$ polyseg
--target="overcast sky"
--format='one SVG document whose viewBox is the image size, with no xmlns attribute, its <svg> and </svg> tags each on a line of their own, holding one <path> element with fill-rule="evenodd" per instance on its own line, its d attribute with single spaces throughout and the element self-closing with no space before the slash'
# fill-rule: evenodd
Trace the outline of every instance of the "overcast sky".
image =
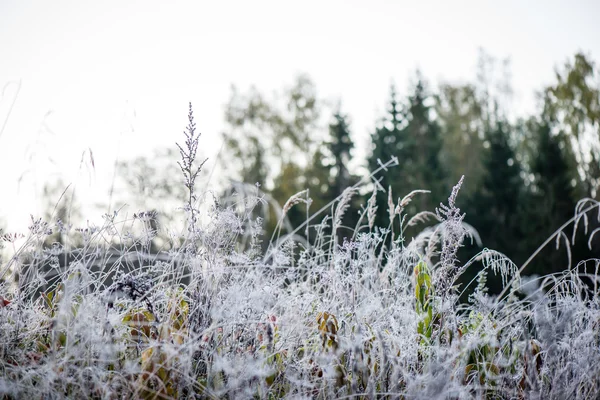
<svg viewBox="0 0 600 400">
<path fill-rule="evenodd" d="M 534 110 L 534 92 L 552 81 L 554 69 L 580 50 L 600 61 L 600 2 L 596 1 L 367 1 L 308 1 L 299 2 L 267 1 L 52 1 L 0 0 L 0 88 L 4 89 L 0 103 L 0 153 L 0 225 L 23 233 L 30 213 L 41 215 L 40 197 L 43 184 L 61 179 L 74 185 L 82 202 L 105 200 L 115 160 L 150 153 L 154 147 L 174 146 L 186 123 L 187 101 L 193 102 L 204 153 L 212 158 L 207 165 L 214 165 L 223 125 L 223 111 L 232 83 L 244 90 L 253 84 L 268 94 L 290 84 L 297 73 L 307 73 L 313 78 L 321 97 L 342 100 L 343 110 L 351 115 L 353 132 L 360 146 L 365 148 L 367 136 L 384 107 L 392 79 L 403 89 L 418 67 L 431 83 L 463 81 L 475 77 L 478 48 L 483 48 L 495 58 L 510 58 L 515 113 Z M 94 157 L 94 169 L 89 164 L 90 150 Z M 100 221 L 99 215 L 85 215 L 91 220 Z"/>
</svg>

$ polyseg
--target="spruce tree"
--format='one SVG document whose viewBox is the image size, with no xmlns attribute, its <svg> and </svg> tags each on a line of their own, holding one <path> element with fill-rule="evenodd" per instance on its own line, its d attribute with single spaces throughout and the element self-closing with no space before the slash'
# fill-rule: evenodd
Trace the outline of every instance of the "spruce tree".
<svg viewBox="0 0 600 400">
<path fill-rule="evenodd" d="M 440 160 L 440 153 L 442 148 L 441 131 L 439 126 L 433 117 L 432 108 L 428 103 L 429 95 L 424 81 L 419 79 L 407 101 L 406 109 L 401 113 L 394 88 L 392 87 L 388 110 L 388 114 L 381 125 L 372 136 L 373 152 L 369 160 L 369 167 L 372 171 L 379 167 L 378 158 L 382 162 L 388 161 L 393 156 L 397 157 L 399 165 L 390 169 L 383 174 L 380 183 L 381 187 L 387 191 L 391 186 L 393 200 L 403 196 L 416 189 L 424 189 L 432 191 L 430 195 L 421 195 L 412 202 L 406 210 L 407 214 L 413 214 L 419 211 L 432 211 L 448 194 L 445 185 L 445 175 Z M 377 198 L 378 202 L 378 220 L 381 226 L 387 226 L 389 219 L 387 215 L 387 193 L 379 193 Z"/>
<path fill-rule="evenodd" d="M 332 200 L 339 196 L 345 189 L 355 183 L 356 178 L 351 175 L 348 167 L 351 157 L 351 152 L 354 147 L 354 143 L 351 137 L 347 117 L 339 111 L 333 115 L 334 120 L 329 126 L 329 139 L 326 143 L 328 150 L 332 157 L 333 161 L 330 176 L 330 197 Z"/>
<path fill-rule="evenodd" d="M 485 174 L 482 180 L 480 190 L 475 194 L 470 209 L 470 219 L 480 234 L 484 246 L 504 253 L 515 262 L 523 262 L 522 246 L 524 235 L 520 225 L 520 217 L 523 211 L 522 203 L 524 182 L 521 176 L 521 166 L 516 157 L 515 151 L 510 141 L 511 126 L 506 122 L 500 120 L 486 130 L 486 139 L 488 146 L 483 162 Z"/>
<path fill-rule="evenodd" d="M 518 264 L 524 261 L 525 235 L 522 225 L 522 218 L 525 208 L 523 204 L 524 195 L 523 191 L 524 183 L 521 175 L 522 167 L 517 158 L 515 149 L 511 142 L 512 127 L 505 121 L 499 118 L 493 123 L 489 124 L 484 133 L 484 151 L 481 156 L 483 169 L 481 179 L 477 189 L 467 201 L 465 209 L 467 214 L 466 221 L 478 231 L 483 247 L 501 252 L 513 261 Z M 481 247 L 468 244 L 460 251 L 460 258 L 467 261 L 480 252 Z M 481 267 L 476 265 L 466 270 L 459 279 L 461 284 L 465 285 L 473 279 Z M 492 274 L 488 279 L 488 287 L 497 294 L 501 289 L 500 277 Z"/>
<path fill-rule="evenodd" d="M 401 124 L 404 120 L 397 98 L 395 86 L 391 84 L 390 91 L 390 96 L 387 109 L 387 114 L 382 120 L 371 136 L 372 153 L 368 159 L 368 167 L 370 171 L 374 171 L 393 157 L 397 157 L 401 163 L 406 157 L 406 149 L 410 146 L 402 139 L 400 128 Z M 378 206 L 376 220 L 377 225 L 383 227 L 387 227 L 389 223 L 389 218 L 386 205 L 388 196 L 386 192 L 390 186 L 395 194 L 399 194 L 398 190 L 401 179 L 401 166 L 390 167 L 387 171 L 382 171 L 377 177 L 378 183 L 375 185 L 380 189 L 377 194 L 377 202 Z"/>
<path fill-rule="evenodd" d="M 442 147 L 441 129 L 437 122 L 433 119 L 431 106 L 427 104 L 428 96 L 425 82 L 419 78 L 413 93 L 409 98 L 409 104 L 407 116 L 407 124 L 402 131 L 402 135 L 407 145 L 404 152 L 405 160 L 400 160 L 403 170 L 404 180 L 399 195 L 404 195 L 415 189 L 423 189 L 430 190 L 432 194 L 419 196 L 415 203 L 415 208 L 411 212 L 431 210 L 448 196 L 445 184 L 445 174 L 440 161 L 440 154 Z"/>
<path fill-rule="evenodd" d="M 564 143 L 563 134 L 552 134 L 549 122 L 530 121 L 529 125 L 534 141 L 530 170 L 533 175 L 533 181 L 529 186 L 528 206 L 524 224 L 526 235 L 527 254 L 533 253 L 555 230 L 572 217 L 576 201 L 576 189 L 573 184 L 577 176 L 576 163 L 570 152 Z M 548 246 L 536 258 L 524 273 L 529 274 L 547 274 L 565 269 L 568 262 L 566 251 L 556 251 L 555 246 Z M 571 238 L 572 226 L 566 229 L 567 236 Z"/>
<path fill-rule="evenodd" d="M 337 198 L 343 193 L 345 189 L 356 184 L 360 179 L 350 172 L 349 165 L 354 147 L 354 143 L 351 136 L 348 117 L 339 111 L 334 113 L 332 122 L 329 126 L 329 138 L 326 143 L 326 147 L 331 159 L 328 165 L 329 171 L 329 178 L 327 196 L 327 200 L 331 201 Z M 342 225 L 350 230 L 337 231 L 338 243 L 345 237 L 351 236 L 351 233 L 358 221 L 358 213 L 360 209 L 361 201 L 359 198 L 353 198 L 342 220 Z"/>
</svg>

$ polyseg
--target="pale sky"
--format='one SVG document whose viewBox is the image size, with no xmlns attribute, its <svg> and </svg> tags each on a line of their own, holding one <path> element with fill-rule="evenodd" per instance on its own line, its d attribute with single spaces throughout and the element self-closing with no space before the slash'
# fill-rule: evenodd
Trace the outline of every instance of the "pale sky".
<svg viewBox="0 0 600 400">
<path fill-rule="evenodd" d="M 202 132 L 201 147 L 210 159 L 206 167 L 214 167 L 223 127 L 223 111 L 233 83 L 244 91 L 251 85 L 268 94 L 291 84 L 298 72 L 311 75 L 322 98 L 342 100 L 343 110 L 350 115 L 354 135 L 363 152 L 375 121 L 383 112 L 391 81 L 396 81 L 401 95 L 417 67 L 433 85 L 444 81 L 457 82 L 474 79 L 479 47 L 498 59 L 510 58 L 514 95 L 513 112 L 520 113 L 534 110 L 534 92 L 553 80 L 554 69 L 581 50 L 600 62 L 600 2 L 596 1 L 367 1 L 313 1 L 293 2 L 273 1 L 52 1 L 0 0 L 0 89 L 4 88 L 0 104 L 0 137 L 0 227 L 25 233 L 29 214 L 41 215 L 41 190 L 44 183 L 61 179 L 76 186 L 77 195 L 84 204 L 106 199 L 115 160 L 150 153 L 154 147 L 172 146 L 183 138 L 188 100 L 194 104 L 197 127 Z M 101 223 L 99 210 L 96 214 L 85 217 Z M 94 157 L 94 168 L 89 168 L 89 149 Z"/>
</svg>

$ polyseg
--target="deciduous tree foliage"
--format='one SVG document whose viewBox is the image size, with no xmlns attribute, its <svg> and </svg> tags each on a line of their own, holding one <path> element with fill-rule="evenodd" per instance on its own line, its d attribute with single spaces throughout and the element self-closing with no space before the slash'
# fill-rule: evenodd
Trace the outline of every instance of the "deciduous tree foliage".
<svg viewBox="0 0 600 400">
<path fill-rule="evenodd" d="M 463 195 L 467 200 L 478 188 L 484 172 L 482 156 L 483 152 L 484 132 L 484 106 L 477 94 L 477 89 L 474 84 L 462 84 L 458 85 L 442 84 L 435 97 L 436 101 L 435 109 L 438 123 L 440 124 L 443 147 L 441 154 L 441 161 L 443 168 L 447 173 L 447 187 L 458 181 L 463 174 L 467 179 L 463 186 Z"/>
<path fill-rule="evenodd" d="M 297 164 L 304 169 L 311 158 L 311 154 L 319 140 L 316 136 L 320 110 L 320 106 L 317 99 L 315 84 L 306 76 L 302 74 L 284 94 L 269 100 L 253 86 L 247 94 L 241 94 L 234 86 L 225 114 L 227 128 L 223 135 L 225 142 L 225 155 L 222 159 L 228 170 L 235 172 L 234 177 L 244 182 L 253 184 L 258 182 L 268 190 L 272 188 L 275 177 L 281 174 L 285 164 Z"/>
<path fill-rule="evenodd" d="M 315 86 L 307 76 L 299 76 L 293 86 L 280 97 L 270 101 L 254 88 L 246 95 L 241 95 L 234 89 L 225 114 L 229 129 L 224 133 L 226 153 L 232 155 L 223 159 L 241 160 L 234 177 L 250 184 L 259 183 L 264 191 L 271 195 L 278 204 L 283 205 L 288 199 L 304 189 L 308 189 L 308 196 L 311 200 L 309 213 L 317 211 L 340 195 L 347 186 L 359 181 L 350 171 L 348 166 L 354 145 L 350 133 L 347 118 L 339 111 L 333 113 L 333 121 L 326 132 L 319 119 L 323 112 L 321 101 L 317 98 Z M 294 227 L 307 220 L 306 204 L 302 203 L 287 211 L 286 216 Z M 272 231 L 278 219 L 272 217 L 267 232 Z M 348 212 L 348 216 L 357 214 L 355 209 Z M 232 164 L 225 161 L 229 170 Z"/>
<path fill-rule="evenodd" d="M 556 82 L 545 89 L 543 114 L 548 119 L 553 131 L 562 131 L 572 146 L 573 151 L 578 162 L 580 175 L 579 179 L 584 193 L 597 199 L 600 194 L 598 190 L 600 183 L 600 82 L 595 64 L 582 53 L 577 53 L 573 62 L 567 62 L 562 71 L 558 70 L 556 74 Z M 566 147 L 563 151 L 570 151 Z"/>
</svg>

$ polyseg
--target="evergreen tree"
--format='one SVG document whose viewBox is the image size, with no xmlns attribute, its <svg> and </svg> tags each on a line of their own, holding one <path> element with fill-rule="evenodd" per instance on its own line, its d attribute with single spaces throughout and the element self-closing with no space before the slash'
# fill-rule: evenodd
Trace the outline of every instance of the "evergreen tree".
<svg viewBox="0 0 600 400">
<path fill-rule="evenodd" d="M 348 167 L 351 157 L 351 153 L 354 147 L 354 143 L 351 137 L 347 117 L 339 111 L 333 115 L 334 120 L 329 126 L 329 139 L 326 143 L 327 148 L 333 159 L 330 172 L 330 191 L 329 196 L 330 200 L 337 198 L 348 187 L 356 183 L 356 177 L 352 176 Z"/>
<path fill-rule="evenodd" d="M 533 175 L 533 181 L 529 186 L 529 197 L 527 203 L 527 211 L 523 220 L 526 236 L 527 255 L 533 253 L 555 230 L 572 217 L 576 201 L 575 190 L 573 183 L 577 174 L 575 160 L 569 158 L 569 152 L 565 151 L 564 140 L 560 134 L 553 135 L 547 122 L 530 121 L 528 125 L 535 142 L 531 159 L 530 171 Z M 567 256 L 564 251 L 558 252 L 554 246 L 548 246 L 534 261 L 527 269 L 526 274 L 546 274 L 563 270 L 567 265 Z M 571 237 L 572 227 L 568 227 L 566 234 Z"/>
<path fill-rule="evenodd" d="M 371 171 L 379 167 L 378 159 L 385 163 L 393 156 L 398 158 L 399 166 L 391 168 L 383 174 L 380 183 L 382 188 L 386 190 L 391 186 L 393 199 L 401 197 L 416 189 L 424 189 L 432 191 L 430 195 L 421 195 L 410 204 L 406 211 L 410 214 L 427 210 L 432 211 L 448 194 L 445 185 L 445 175 L 440 160 L 440 153 L 442 148 L 441 131 L 439 126 L 433 118 L 431 106 L 427 104 L 429 99 L 425 82 L 419 77 L 412 94 L 407 100 L 405 111 L 401 112 L 394 88 L 392 87 L 387 118 L 384 119 L 384 124 L 376 130 L 372 137 L 373 152 L 369 160 L 369 167 Z M 381 226 L 387 226 L 389 221 L 387 203 L 388 195 L 380 192 L 377 199 L 378 203 L 378 221 Z"/>
<path fill-rule="evenodd" d="M 354 143 L 351 136 L 348 118 L 338 110 L 333 117 L 333 121 L 329 126 L 329 139 L 326 143 L 326 148 L 332 160 L 328 165 L 329 175 L 326 200 L 331 201 L 339 197 L 347 188 L 352 186 L 359 182 L 360 178 L 350 172 L 349 165 L 354 147 Z M 349 228 L 349 230 L 337 231 L 338 242 L 345 237 L 350 237 L 358 221 L 361 199 L 354 197 L 344 215 L 342 222 L 343 226 Z"/>
<path fill-rule="evenodd" d="M 423 189 L 430 190 L 431 194 L 418 197 L 415 202 L 415 209 L 411 212 L 431 210 L 448 196 L 445 184 L 445 174 L 440 161 L 440 153 L 443 146 L 440 126 L 432 117 L 432 107 L 426 104 L 429 96 L 426 89 L 425 83 L 419 75 L 419 79 L 409 100 L 409 104 L 407 116 L 407 124 L 402 130 L 402 136 L 408 144 L 405 150 L 404 160 L 400 160 L 403 170 L 403 184 L 398 195 L 402 196 L 415 189 Z"/>
<path fill-rule="evenodd" d="M 504 253 L 515 262 L 523 262 L 522 246 L 524 235 L 520 225 L 520 218 L 523 212 L 522 202 L 524 182 L 521 176 L 521 166 L 516 157 L 515 151 L 510 141 L 511 127 L 507 122 L 497 121 L 492 128 L 486 131 L 487 150 L 484 154 L 483 164 L 485 172 L 480 189 L 474 196 L 470 209 L 470 221 L 479 232 L 484 246 Z"/>
<path fill-rule="evenodd" d="M 372 153 L 368 159 L 368 167 L 370 171 L 374 171 L 378 169 L 382 163 L 389 161 L 392 157 L 396 157 L 402 162 L 408 154 L 407 150 L 410 146 L 404 141 L 400 130 L 401 124 L 404 120 L 397 98 L 395 87 L 393 84 L 390 88 L 390 96 L 387 110 L 387 114 L 382 120 L 371 136 Z M 384 171 L 377 177 L 379 190 L 377 194 L 377 202 L 378 206 L 376 220 L 376 224 L 382 227 L 387 227 L 389 220 L 386 204 L 388 198 L 386 191 L 391 187 L 394 194 L 399 193 L 399 184 L 401 181 L 401 166 L 389 168 L 388 171 Z"/>
<path fill-rule="evenodd" d="M 307 184 L 312 202 L 311 208 L 312 212 L 316 212 L 326 205 L 339 197 L 345 189 L 357 183 L 360 179 L 350 172 L 349 164 L 354 143 L 351 138 L 348 120 L 347 116 L 338 111 L 333 114 L 333 120 L 329 125 L 328 136 L 321 147 L 316 149 L 313 155 L 312 162 L 306 170 Z M 345 213 L 341 225 L 353 229 L 358 221 L 358 212 L 360 208 L 360 198 L 354 198 Z M 333 208 L 325 211 L 322 215 L 315 219 L 312 223 L 318 223 L 327 215 L 331 215 L 337 204 L 334 204 Z M 352 236 L 346 232 L 337 231 L 338 241 L 342 240 L 344 236 Z"/>
<path fill-rule="evenodd" d="M 517 264 L 524 261 L 525 233 L 522 225 L 525 208 L 523 204 L 524 195 L 523 191 L 524 183 L 521 175 L 522 167 L 517 159 L 515 149 L 511 142 L 512 127 L 505 121 L 498 120 L 484 131 L 484 147 L 482 157 L 482 177 L 476 191 L 466 201 L 467 222 L 473 226 L 479 234 L 483 246 L 500 252 L 504 254 Z M 465 247 L 460 252 L 458 257 L 462 260 L 468 260 L 481 251 L 481 247 L 466 243 Z M 476 265 L 466 270 L 460 277 L 460 283 L 464 285 L 471 281 L 479 271 Z M 488 277 L 488 287 L 494 292 L 499 292 L 501 288 L 500 277 L 492 275 Z M 467 300 L 468 290 L 463 294 L 463 300 Z"/>
</svg>

